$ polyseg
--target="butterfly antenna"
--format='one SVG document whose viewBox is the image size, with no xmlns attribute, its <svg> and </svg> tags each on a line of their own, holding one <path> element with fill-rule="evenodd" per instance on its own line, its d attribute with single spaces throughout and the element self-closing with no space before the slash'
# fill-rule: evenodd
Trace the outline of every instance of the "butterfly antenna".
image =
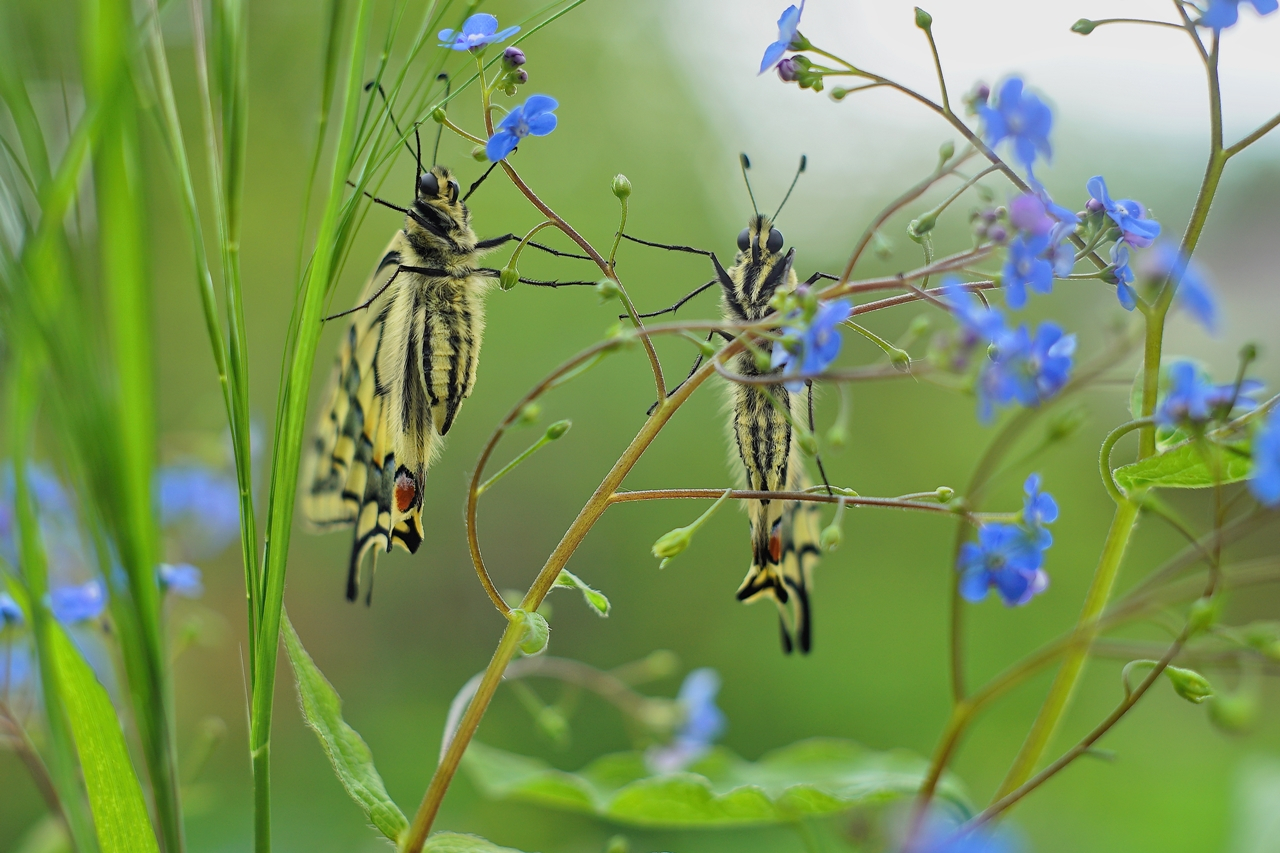
<svg viewBox="0 0 1280 853">
<path fill-rule="evenodd" d="M 496 161 L 485 171 L 481 177 L 470 186 L 466 194 L 462 198 L 463 203 L 474 193 L 490 174 L 498 165 Z"/>
<path fill-rule="evenodd" d="M 745 153 L 740 153 L 740 163 L 744 180 L 753 206 L 753 211 L 758 218 L 759 215 L 758 206 L 757 206 L 747 173 L 750 168 L 750 161 Z"/>
<path fill-rule="evenodd" d="M 788 200 L 797 183 L 800 176 L 805 172 L 807 165 L 807 155 L 802 155 L 797 172 L 787 192 L 777 210 L 772 218 L 775 222 L 778 216 Z"/>
<path fill-rule="evenodd" d="M 401 138 L 406 148 L 410 154 L 415 154 L 414 150 L 409 146 L 406 136 L 401 130 L 392 112 L 384 90 L 380 83 L 374 79 L 364 85 L 364 91 L 368 92 L 376 87 L 376 91 L 381 96 L 394 128 Z M 421 164 L 420 152 L 415 156 L 420 166 Z"/>
<path fill-rule="evenodd" d="M 443 130 L 443 124 L 439 124 L 432 157 L 433 161 L 433 166 L 438 163 L 438 153 Z M 450 81 L 447 73 L 441 73 L 436 77 L 437 81 L 443 80 L 445 84 L 445 101 L 450 97 Z"/>
</svg>

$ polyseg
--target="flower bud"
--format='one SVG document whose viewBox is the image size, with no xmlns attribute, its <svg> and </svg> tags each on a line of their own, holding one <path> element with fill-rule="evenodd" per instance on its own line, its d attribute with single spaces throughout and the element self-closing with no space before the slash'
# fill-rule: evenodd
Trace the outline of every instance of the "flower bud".
<svg viewBox="0 0 1280 853">
<path fill-rule="evenodd" d="M 1085 207 L 1085 211 L 1089 214 L 1094 214 L 1102 212 L 1105 208 L 1102 202 L 1098 199 L 1090 198 Z"/>
<path fill-rule="evenodd" d="M 776 68 L 779 78 L 786 83 L 795 82 L 799 76 L 800 68 L 792 57 L 786 57 L 777 64 Z"/>
<path fill-rule="evenodd" d="M 504 67 L 510 70 L 518 68 L 526 63 L 527 59 L 525 53 L 519 48 L 515 46 L 509 46 L 504 50 L 502 58 Z"/>
<path fill-rule="evenodd" d="M 612 193 L 619 199 L 626 199 L 632 194 L 632 185 L 626 176 L 622 174 L 617 174 L 612 181 L 611 189 Z"/>
<path fill-rule="evenodd" d="M 691 543 L 694 531 L 688 527 L 681 527 L 670 531 L 656 540 L 651 549 L 652 554 L 663 561 L 660 567 L 664 567 L 667 561 L 683 552 Z"/>
<path fill-rule="evenodd" d="M 940 163 L 944 164 L 950 160 L 955 156 L 955 144 L 953 140 L 946 140 L 939 149 L 939 157 Z"/>
<path fill-rule="evenodd" d="M 829 446 L 836 450 L 841 450 L 846 446 L 848 439 L 848 434 L 846 426 L 842 423 L 838 422 L 829 429 L 826 435 L 826 440 Z"/>
<path fill-rule="evenodd" d="M 888 354 L 891 365 L 896 369 L 905 370 L 909 369 L 911 361 L 910 355 L 907 351 L 897 348 L 893 348 Z"/>
<path fill-rule="evenodd" d="M 755 367 L 762 373 L 768 372 L 772 369 L 771 358 L 769 353 L 760 349 L 756 349 L 752 352 Z"/>
<path fill-rule="evenodd" d="M 500 270 L 499 279 L 499 286 L 502 291 L 511 291 L 517 284 L 519 279 L 519 275 L 517 270 L 511 267 L 505 267 Z"/>
<path fill-rule="evenodd" d="M 531 425 L 537 421 L 541 413 L 541 406 L 535 402 L 531 402 L 522 407 L 516 421 L 517 425 L 526 426 Z"/>
<path fill-rule="evenodd" d="M 488 158 L 485 146 L 481 146 L 474 146 L 471 152 L 471 157 L 478 162 L 487 162 Z"/>
<path fill-rule="evenodd" d="M 1218 621 L 1221 609 L 1220 598 L 1206 598 L 1202 597 L 1192 604 L 1188 617 L 1189 636 L 1193 636 L 1209 630 Z"/>
<path fill-rule="evenodd" d="M 893 248 L 892 242 L 887 238 L 878 230 L 874 233 L 872 243 L 873 247 L 873 251 L 877 258 L 881 260 L 887 260 L 892 256 Z"/>
<path fill-rule="evenodd" d="M 918 243 L 921 241 L 921 237 L 933 230 L 936 225 L 937 219 L 936 214 L 931 211 L 923 216 L 911 222 L 908 227 L 907 232 L 909 237 L 914 241 Z"/>
<path fill-rule="evenodd" d="M 513 609 L 510 613 L 510 618 L 520 621 L 524 626 L 524 634 L 520 644 L 520 650 L 527 656 L 534 656 L 545 650 L 549 640 L 549 626 L 545 618 L 537 612 L 531 613 L 521 609 Z"/>
<path fill-rule="evenodd" d="M 545 433 L 545 437 L 549 440 L 557 440 L 565 435 L 571 427 L 572 423 L 569 419 L 564 419 L 549 425 Z"/>
<path fill-rule="evenodd" d="M 822 530 L 820 537 L 820 547 L 825 552 L 834 552 L 842 544 L 843 538 L 842 528 L 834 522 Z"/>
<path fill-rule="evenodd" d="M 446 119 L 446 113 L 443 107 L 435 107 L 430 114 L 430 118 L 438 124 L 443 124 Z"/>
<path fill-rule="evenodd" d="M 948 503 L 955 497 L 955 491 L 951 487 L 941 486 L 934 490 L 938 501 L 942 503 Z"/>
<path fill-rule="evenodd" d="M 996 224 L 987 229 L 986 236 L 992 243 L 1002 244 L 1008 240 L 1008 230 L 1002 225 Z"/>
<path fill-rule="evenodd" d="M 1168 666 L 1165 671 L 1178 695 L 1192 703 L 1199 704 L 1213 696 L 1214 692 L 1208 680 L 1193 670 L 1176 667 Z"/>
<path fill-rule="evenodd" d="M 1096 22 L 1082 18 L 1075 22 L 1071 27 L 1071 31 L 1083 35 L 1088 35 L 1092 33 L 1096 26 Z"/>
<path fill-rule="evenodd" d="M 1244 640 L 1248 645 L 1274 661 L 1280 661 L 1280 623 L 1274 622 L 1256 622 L 1246 626 L 1242 630 Z"/>
<path fill-rule="evenodd" d="M 1208 705 L 1208 715 L 1211 723 L 1222 731 L 1232 734 L 1246 733 L 1254 728 L 1260 712 L 1260 705 L 1256 690 L 1250 689 L 1243 689 L 1235 694 L 1214 696 Z"/>
<path fill-rule="evenodd" d="M 602 304 L 620 296 L 621 290 L 617 282 L 610 278 L 603 278 L 597 282 L 595 289 Z"/>
<path fill-rule="evenodd" d="M 804 454 L 811 457 L 816 455 L 818 451 L 818 446 L 814 434 L 807 429 L 798 425 L 793 431 L 797 442 L 797 445 Z"/>
<path fill-rule="evenodd" d="M 1251 363 L 1258 358 L 1258 347 L 1256 343 L 1252 342 L 1248 342 L 1240 349 L 1239 358 L 1242 363 L 1247 364 Z"/>
<path fill-rule="evenodd" d="M 919 7 L 914 7 L 916 27 L 926 31 L 930 30 L 933 20 L 931 15 Z"/>
<path fill-rule="evenodd" d="M 524 69 L 517 69 L 511 76 L 512 83 L 516 85 L 522 85 L 528 82 L 529 77 L 527 71 Z"/>
<path fill-rule="evenodd" d="M 667 677 L 675 673 L 680 667 L 679 657 L 673 652 L 669 650 L 654 650 L 643 660 L 643 664 L 647 678 L 656 680 Z"/>
</svg>

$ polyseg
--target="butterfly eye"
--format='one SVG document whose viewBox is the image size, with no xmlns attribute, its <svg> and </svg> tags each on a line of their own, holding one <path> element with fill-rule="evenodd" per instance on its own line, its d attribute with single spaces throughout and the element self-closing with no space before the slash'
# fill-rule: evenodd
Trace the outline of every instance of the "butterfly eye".
<svg viewBox="0 0 1280 853">
<path fill-rule="evenodd" d="M 450 192 L 450 203 L 456 203 L 458 199 L 460 191 L 459 184 L 454 180 L 450 180 L 448 184 Z"/>
<path fill-rule="evenodd" d="M 776 229 L 771 229 L 766 246 L 769 252 L 776 253 L 782 250 L 784 243 L 784 238 L 781 232 Z"/>
<path fill-rule="evenodd" d="M 434 173 L 426 172 L 420 176 L 418 184 L 418 195 L 430 198 L 438 197 L 440 189 L 438 180 Z"/>
<path fill-rule="evenodd" d="M 750 238 L 749 229 L 745 228 L 738 234 L 737 243 L 739 250 L 746 251 L 750 244 Z"/>
</svg>

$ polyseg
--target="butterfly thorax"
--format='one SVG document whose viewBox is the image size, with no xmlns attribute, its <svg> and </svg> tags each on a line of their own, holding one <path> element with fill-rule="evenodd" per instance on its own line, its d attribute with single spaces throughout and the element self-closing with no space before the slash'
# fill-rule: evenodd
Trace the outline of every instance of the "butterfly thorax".
<svg viewBox="0 0 1280 853">
<path fill-rule="evenodd" d="M 773 227 L 768 217 L 758 215 L 753 217 L 738 238 L 739 250 L 731 267 L 726 271 L 733 285 L 732 289 L 722 284 L 722 301 L 727 318 L 736 322 L 755 322 L 774 312 L 769 303 L 776 292 L 794 290 L 798 281 L 792 267 L 794 249 L 782 252 L 782 236 Z"/>
<path fill-rule="evenodd" d="M 459 198 L 459 185 L 446 167 L 436 166 L 419 178 L 416 199 L 408 209 L 403 230 L 407 240 L 423 263 L 432 267 L 466 272 L 473 263 L 477 238 L 470 225 L 470 211 Z"/>
</svg>

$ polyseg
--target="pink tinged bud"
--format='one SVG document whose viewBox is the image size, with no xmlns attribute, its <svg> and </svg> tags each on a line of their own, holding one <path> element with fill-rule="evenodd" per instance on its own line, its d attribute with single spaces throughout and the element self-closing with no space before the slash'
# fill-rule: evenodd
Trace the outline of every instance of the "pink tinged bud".
<svg viewBox="0 0 1280 853">
<path fill-rule="evenodd" d="M 984 83 L 978 83 L 973 92 L 973 97 L 976 102 L 981 103 L 986 103 L 989 99 L 991 92 L 990 87 Z"/>
<path fill-rule="evenodd" d="M 992 242 L 999 243 L 1004 243 L 1008 238 L 1007 230 L 1002 225 L 995 225 L 987 230 L 987 236 Z"/>
<path fill-rule="evenodd" d="M 783 82 L 794 82 L 798 79 L 799 73 L 799 69 L 797 64 L 792 57 L 788 57 L 781 60 L 776 66 L 778 75 Z"/>
<path fill-rule="evenodd" d="M 527 60 L 525 53 L 518 47 L 511 46 L 505 49 L 503 55 L 503 61 L 506 66 L 511 69 L 517 68 L 525 64 Z"/>
<path fill-rule="evenodd" d="M 1035 194 L 1027 193 L 1013 199 L 1009 205 L 1009 218 L 1012 225 L 1019 230 L 1038 236 L 1043 236 L 1053 229 L 1054 220 L 1048 216 L 1047 210 L 1042 200 Z"/>
<path fill-rule="evenodd" d="M 1105 209 L 1105 207 L 1101 201 L 1091 198 L 1087 203 L 1085 209 L 1088 214 L 1095 214 Z"/>
<path fill-rule="evenodd" d="M 523 69 L 517 70 L 513 76 L 513 82 L 518 85 L 522 85 L 528 82 L 528 73 Z"/>
</svg>

